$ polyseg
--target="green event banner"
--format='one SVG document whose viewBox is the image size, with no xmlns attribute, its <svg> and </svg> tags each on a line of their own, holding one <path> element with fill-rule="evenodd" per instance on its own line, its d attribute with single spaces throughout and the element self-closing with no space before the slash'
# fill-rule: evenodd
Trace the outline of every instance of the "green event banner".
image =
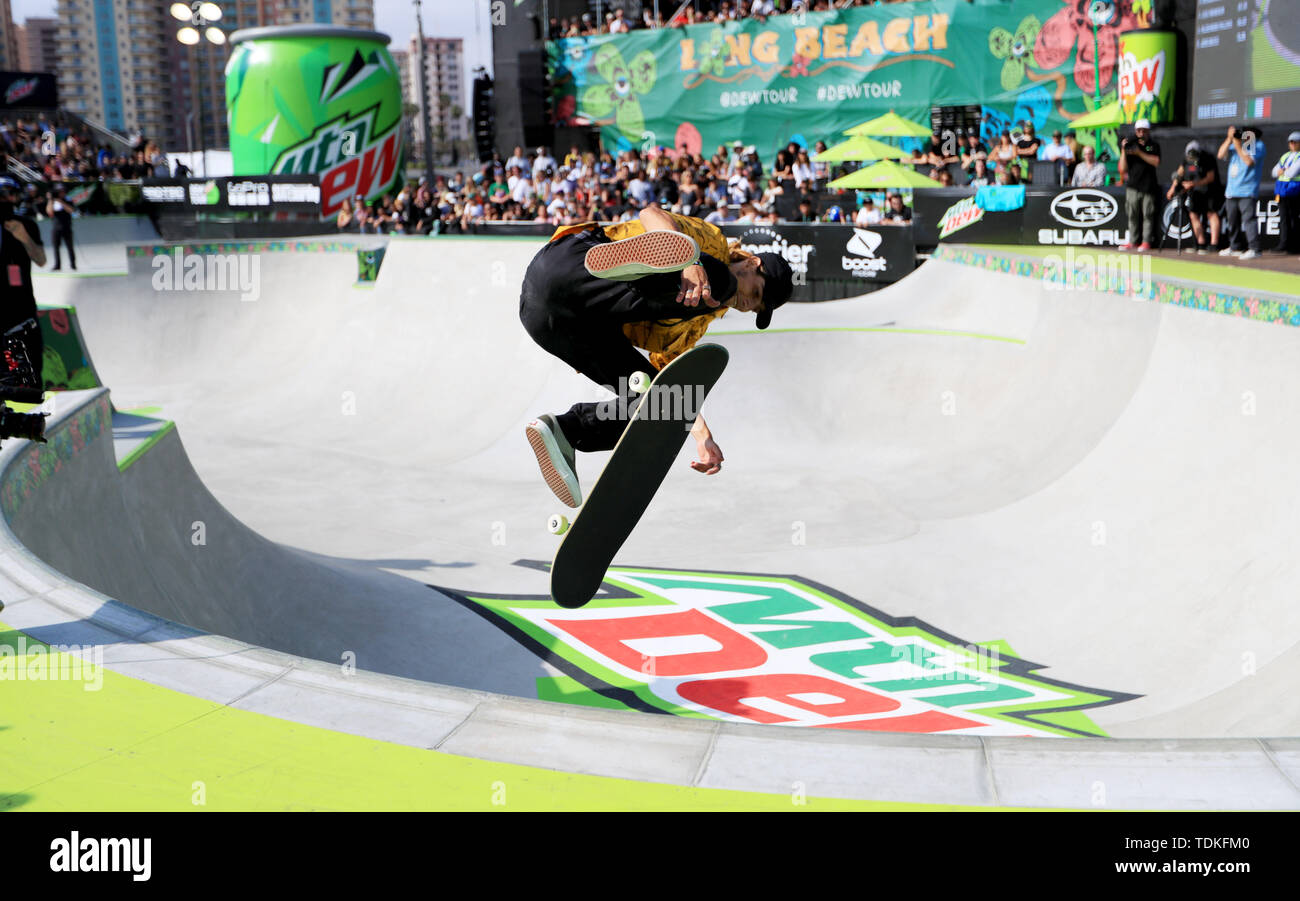
<svg viewBox="0 0 1300 901">
<path fill-rule="evenodd" d="M 1029 119 L 1040 133 L 1069 126 L 1069 121 L 1117 98 L 1121 33 L 1147 25 L 1149 0 L 1017 0 L 969 3 L 965 0 L 920 0 L 820 13 L 798 13 L 729 22 L 559 40 L 548 44 L 556 125 L 599 124 L 604 147 L 610 151 L 661 146 L 706 153 L 737 140 L 754 145 L 765 158 L 792 139 L 809 146 L 821 139 L 833 145 L 846 129 L 891 110 L 928 126 L 931 106 L 980 106 L 985 138 Z"/>
</svg>

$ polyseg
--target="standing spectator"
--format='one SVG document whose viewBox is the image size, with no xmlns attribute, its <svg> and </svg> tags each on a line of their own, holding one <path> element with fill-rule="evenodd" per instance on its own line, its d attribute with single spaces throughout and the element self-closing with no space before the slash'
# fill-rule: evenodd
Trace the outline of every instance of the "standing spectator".
<svg viewBox="0 0 1300 901">
<path fill-rule="evenodd" d="M 813 162 L 814 184 L 814 190 L 818 192 L 823 191 L 830 177 L 830 168 L 828 163 L 822 162 Z M 820 154 L 826 151 L 827 147 L 824 141 L 818 141 L 815 145 L 815 150 L 816 154 Z"/>
<path fill-rule="evenodd" d="M 810 199 L 806 198 L 799 202 L 798 210 L 793 220 L 795 222 L 817 222 L 818 218 L 813 203 Z"/>
<path fill-rule="evenodd" d="M 1297 253 L 1297 248 L 1300 244 L 1300 131 L 1292 131 L 1288 137 L 1288 151 L 1282 155 L 1272 172 L 1275 182 L 1275 193 L 1280 216 L 1278 253 Z"/>
<path fill-rule="evenodd" d="M 57 184 L 52 187 L 51 195 L 45 206 L 45 213 L 52 221 L 52 241 L 54 249 L 54 264 L 51 271 L 61 270 L 60 245 L 66 244 L 71 270 L 76 270 L 75 252 L 73 246 L 72 213 L 71 205 L 66 199 L 63 185 Z"/>
<path fill-rule="evenodd" d="M 1052 137 L 1052 141 L 1043 148 L 1042 155 L 1043 159 L 1054 163 L 1057 179 L 1057 184 L 1063 185 L 1069 183 L 1069 169 L 1075 164 L 1076 160 L 1070 148 L 1063 141 L 1063 136 L 1061 130 L 1054 130 Z"/>
<path fill-rule="evenodd" d="M 533 182 L 538 183 L 547 169 L 554 171 L 557 167 L 555 159 L 551 157 L 548 148 L 539 145 L 532 166 L 532 170 L 530 174 Z"/>
<path fill-rule="evenodd" d="M 1096 160 L 1095 149 L 1090 145 L 1082 147 L 1082 159 L 1076 166 L 1070 182 L 1071 187 L 1100 187 L 1105 184 L 1106 176 L 1106 166 Z"/>
<path fill-rule="evenodd" d="M 613 14 L 612 19 L 608 16 L 609 22 L 609 32 L 612 34 L 625 34 L 630 30 L 630 26 L 625 17 L 625 11 L 621 8 L 617 8 Z"/>
<path fill-rule="evenodd" d="M 1142 238 L 1136 250 L 1149 251 L 1156 237 L 1157 225 L 1157 199 L 1160 192 L 1157 169 L 1160 164 L 1160 147 L 1151 137 L 1149 120 L 1141 119 L 1135 123 L 1135 136 L 1122 141 L 1119 163 L 1119 173 L 1126 187 L 1126 202 L 1129 235 L 1127 240 L 1117 248 L 1122 251 L 1133 249 L 1135 240 Z"/>
<path fill-rule="evenodd" d="M 1036 136 L 1034 126 L 1031 121 L 1025 120 L 1023 124 L 1024 131 L 1019 139 L 1015 141 L 1016 154 L 1020 165 L 1020 174 L 1024 183 L 1032 182 L 1032 163 L 1037 159 L 1043 142 Z"/>
<path fill-rule="evenodd" d="M 1239 134 L 1235 126 L 1229 126 L 1225 140 L 1219 149 L 1218 158 L 1229 160 L 1226 193 L 1227 224 L 1232 233 L 1228 247 L 1220 252 L 1221 256 L 1236 256 L 1244 260 L 1258 258 L 1260 247 L 1256 203 L 1261 177 L 1261 169 L 1257 161 L 1265 155 L 1265 147 L 1257 128 L 1248 125 Z M 1245 250 L 1235 250 L 1241 244 Z"/>
<path fill-rule="evenodd" d="M 523 154 L 522 147 L 514 146 L 512 154 L 505 164 L 506 170 L 516 169 L 521 172 L 530 165 L 529 161 Z"/>
</svg>

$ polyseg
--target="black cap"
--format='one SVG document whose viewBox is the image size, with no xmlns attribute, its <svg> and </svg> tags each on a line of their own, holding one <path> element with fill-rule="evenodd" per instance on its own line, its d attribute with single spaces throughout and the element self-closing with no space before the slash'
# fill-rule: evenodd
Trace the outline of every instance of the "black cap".
<svg viewBox="0 0 1300 901">
<path fill-rule="evenodd" d="M 780 255 L 773 253 L 761 253 L 756 256 L 761 262 L 764 277 L 763 310 L 757 315 L 757 328 L 766 329 L 770 324 L 773 311 L 789 300 L 793 290 L 793 273 L 787 261 Z"/>
</svg>

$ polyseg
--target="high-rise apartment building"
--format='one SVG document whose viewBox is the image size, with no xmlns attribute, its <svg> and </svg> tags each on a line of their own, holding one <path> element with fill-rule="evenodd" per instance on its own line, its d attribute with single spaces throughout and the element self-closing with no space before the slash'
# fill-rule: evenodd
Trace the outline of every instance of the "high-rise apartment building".
<svg viewBox="0 0 1300 901">
<path fill-rule="evenodd" d="M 58 77 L 61 104 L 123 135 L 141 134 L 157 141 L 166 151 L 228 147 L 223 70 L 229 57 L 229 44 L 217 45 L 204 41 L 191 47 L 180 43 L 175 35 L 184 24 L 171 17 L 168 2 L 157 0 L 58 0 L 55 72 Z M 228 34 L 242 28 L 307 23 L 333 24 L 366 29 L 374 29 L 373 0 L 214 0 L 224 13 L 216 25 Z M 10 1 L 0 0 L 0 16 Z"/>
<path fill-rule="evenodd" d="M 424 79 L 430 113 L 430 131 L 435 144 L 444 141 L 462 141 L 468 139 L 466 84 L 462 38 L 426 37 Z M 419 42 L 417 37 L 411 36 L 403 80 L 404 98 L 418 107 L 422 105 L 419 87 Z M 416 124 L 412 147 L 422 147 L 422 136 Z"/>
<path fill-rule="evenodd" d="M 19 69 L 19 47 L 17 30 L 13 20 L 10 0 L 0 0 L 0 69 L 9 70 Z"/>
<path fill-rule="evenodd" d="M 52 73 L 56 71 L 56 40 L 58 23 L 56 18 L 31 17 L 27 19 L 22 25 L 16 26 L 18 62 L 18 68 L 22 71 Z"/>
</svg>

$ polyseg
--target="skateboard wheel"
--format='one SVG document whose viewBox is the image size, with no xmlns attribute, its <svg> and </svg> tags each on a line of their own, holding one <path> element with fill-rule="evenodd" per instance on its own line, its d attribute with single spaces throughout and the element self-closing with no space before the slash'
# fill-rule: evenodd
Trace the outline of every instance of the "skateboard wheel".
<svg viewBox="0 0 1300 901">
<path fill-rule="evenodd" d="M 629 388 L 635 393 L 640 394 L 644 393 L 649 387 L 653 380 L 651 376 L 644 372 L 635 372 L 629 379 Z"/>
<path fill-rule="evenodd" d="M 570 524 L 568 518 L 561 514 L 556 514 L 550 517 L 547 526 L 549 532 L 556 535 L 563 535 L 568 529 Z"/>
</svg>

